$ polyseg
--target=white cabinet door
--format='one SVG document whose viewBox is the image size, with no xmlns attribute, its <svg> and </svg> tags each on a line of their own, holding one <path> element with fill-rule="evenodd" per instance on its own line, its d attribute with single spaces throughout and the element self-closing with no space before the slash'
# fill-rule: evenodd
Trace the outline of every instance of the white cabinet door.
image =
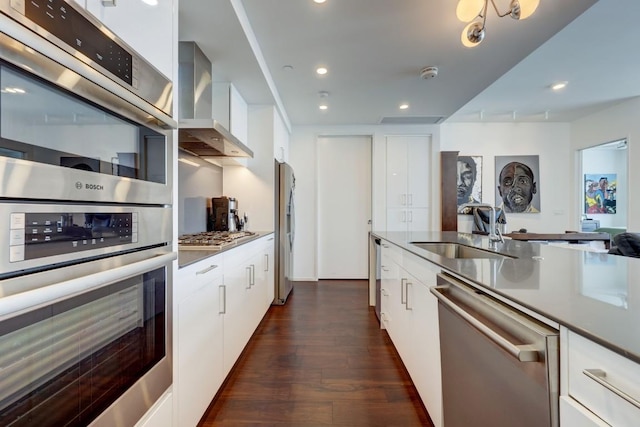
<svg viewBox="0 0 640 427">
<path fill-rule="evenodd" d="M 430 179 L 431 161 L 431 149 L 430 138 L 425 136 L 420 136 L 416 137 L 411 137 L 408 142 L 407 163 L 408 174 L 407 179 L 408 207 L 413 208 L 424 208 L 430 206 L 429 199 L 430 190 L 433 186 Z"/>
<path fill-rule="evenodd" d="M 273 112 L 273 132 L 274 158 L 281 162 L 288 162 L 289 156 L 290 135 L 288 130 L 278 111 L 274 107 Z"/>
<path fill-rule="evenodd" d="M 267 292 L 265 276 L 263 270 L 265 242 L 267 238 L 263 238 L 246 244 L 231 251 L 225 253 L 225 267 L 224 284 L 226 292 L 226 310 L 224 320 L 224 366 L 225 376 L 230 371 L 264 315 L 268 308 L 266 297 Z"/>
<path fill-rule="evenodd" d="M 410 231 L 429 230 L 431 221 L 430 212 L 430 192 L 431 138 L 427 136 L 387 136 L 386 143 L 386 185 L 387 231 Z"/>
<path fill-rule="evenodd" d="M 407 205 L 407 188 L 408 170 L 407 159 L 408 151 L 407 141 L 402 137 L 387 137 L 386 152 L 386 194 L 387 208 L 405 208 Z"/>
<path fill-rule="evenodd" d="M 224 286 L 226 293 L 224 327 L 224 372 L 225 376 L 229 373 L 250 337 L 250 328 L 251 320 L 249 317 L 251 310 L 251 303 L 249 298 L 250 282 L 250 272 L 246 263 L 225 266 Z"/>
<path fill-rule="evenodd" d="M 560 418 L 560 427 L 607 427 L 610 426 L 570 397 L 568 396 L 561 396 L 559 404 Z"/>
<path fill-rule="evenodd" d="M 151 6 L 142 1 L 117 1 L 116 6 L 106 7 L 102 5 L 102 0 L 84 0 L 79 4 L 86 3 L 86 9 L 142 56 L 172 81 L 178 81 L 173 75 L 173 63 L 178 60 L 173 55 L 174 44 L 173 40 L 174 34 L 173 26 L 174 0 L 167 0 L 159 1 L 157 5 Z"/>
<path fill-rule="evenodd" d="M 406 215 L 407 221 L 406 231 L 426 231 L 430 230 L 430 208 L 413 208 L 408 210 L 407 211 Z"/>
<path fill-rule="evenodd" d="M 429 288 L 436 285 L 438 268 L 407 253 L 403 260 L 403 266 L 408 272 L 409 282 L 407 288 L 407 307 L 410 313 L 410 324 L 406 327 L 409 331 L 411 347 L 409 359 L 405 363 L 416 388 L 436 427 L 442 427 L 442 397 L 438 310 L 438 303 L 436 297 L 430 292 Z"/>
<path fill-rule="evenodd" d="M 381 248 L 381 280 L 381 300 L 382 324 L 387 330 L 392 341 L 413 381 L 420 396 L 436 427 L 442 427 L 442 398 L 438 311 L 437 298 L 431 294 L 429 288 L 436 285 L 437 273 L 441 270 L 427 261 L 382 241 Z"/>
<path fill-rule="evenodd" d="M 266 242 L 264 252 L 264 268 L 263 268 L 265 276 L 266 292 L 266 311 L 269 307 L 275 298 L 275 273 L 274 266 L 275 244 L 274 237 L 269 237 Z"/>
<path fill-rule="evenodd" d="M 167 391 L 159 400 L 147 413 L 144 417 L 135 424 L 135 427 L 172 427 L 173 423 L 173 395 L 172 391 Z"/>
<path fill-rule="evenodd" d="M 220 298 L 222 282 L 222 278 L 219 274 L 216 278 L 203 284 L 198 290 L 179 302 L 177 309 L 177 342 L 175 348 L 178 369 L 176 373 L 177 383 L 177 412 L 178 424 L 182 426 L 196 425 L 215 395 L 224 378 L 222 353 L 223 321 Z"/>
</svg>

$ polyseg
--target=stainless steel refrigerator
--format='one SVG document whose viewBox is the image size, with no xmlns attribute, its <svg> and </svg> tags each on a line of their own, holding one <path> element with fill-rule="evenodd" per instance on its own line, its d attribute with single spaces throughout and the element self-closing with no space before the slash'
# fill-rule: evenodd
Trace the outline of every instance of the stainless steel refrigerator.
<svg viewBox="0 0 640 427">
<path fill-rule="evenodd" d="M 293 250 L 295 234 L 295 209 L 294 205 L 295 183 L 295 176 L 293 170 L 289 164 L 275 161 L 275 237 L 276 241 L 275 254 L 275 295 L 273 305 L 284 305 L 292 289 L 293 263 Z"/>
</svg>

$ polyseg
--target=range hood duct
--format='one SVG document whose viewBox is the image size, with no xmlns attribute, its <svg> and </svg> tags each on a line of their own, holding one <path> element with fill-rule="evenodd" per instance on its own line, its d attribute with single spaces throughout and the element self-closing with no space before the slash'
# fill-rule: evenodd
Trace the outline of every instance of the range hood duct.
<svg viewBox="0 0 640 427">
<path fill-rule="evenodd" d="M 253 151 L 234 136 L 220 123 L 212 118 L 212 70 L 211 63 L 195 42 L 179 42 L 179 121 L 178 130 L 179 148 L 194 155 L 204 158 L 222 158 L 253 157 Z"/>
</svg>

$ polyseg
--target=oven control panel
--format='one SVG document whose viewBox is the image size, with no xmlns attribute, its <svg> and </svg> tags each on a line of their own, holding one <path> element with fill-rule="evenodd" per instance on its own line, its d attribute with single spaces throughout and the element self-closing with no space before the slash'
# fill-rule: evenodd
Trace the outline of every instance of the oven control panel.
<svg viewBox="0 0 640 427">
<path fill-rule="evenodd" d="M 139 59 L 110 37 L 71 5 L 63 0 L 11 0 L 11 8 L 51 34 L 70 47 L 83 54 L 92 61 L 99 65 L 130 86 L 137 88 L 138 84 L 137 72 Z"/>
<path fill-rule="evenodd" d="M 9 263 L 17 262 L 96 249 L 105 248 L 138 242 L 138 212 L 71 212 L 67 213 L 39 212 L 25 212 L 17 213 L 13 212 L 10 216 Z"/>
</svg>

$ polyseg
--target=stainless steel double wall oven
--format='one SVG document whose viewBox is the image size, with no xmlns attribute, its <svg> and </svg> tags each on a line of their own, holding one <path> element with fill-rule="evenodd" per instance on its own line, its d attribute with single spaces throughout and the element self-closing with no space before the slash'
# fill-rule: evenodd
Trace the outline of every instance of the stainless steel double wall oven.
<svg viewBox="0 0 640 427">
<path fill-rule="evenodd" d="M 177 126 L 172 117 L 172 83 L 72 0 L 0 0 L 0 267 L 0 426 L 133 425 L 171 385 L 171 267 L 176 256 L 172 249 L 172 130 Z"/>
</svg>

